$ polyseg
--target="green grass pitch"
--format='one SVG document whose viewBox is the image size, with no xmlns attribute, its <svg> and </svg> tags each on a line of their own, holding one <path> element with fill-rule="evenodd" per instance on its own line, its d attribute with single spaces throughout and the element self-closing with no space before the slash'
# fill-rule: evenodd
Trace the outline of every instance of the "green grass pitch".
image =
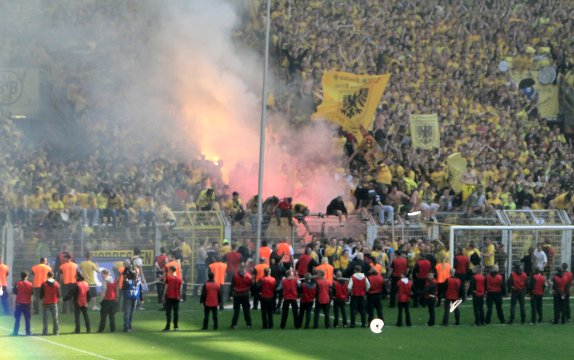
<svg viewBox="0 0 574 360">
<path fill-rule="evenodd" d="M 527 325 L 499 325 L 494 313 L 492 326 L 474 327 L 471 302 L 462 303 L 462 324 L 454 327 L 454 317 L 451 313 L 451 325 L 447 327 L 437 326 L 430 328 L 425 326 L 428 314 L 426 308 L 410 309 L 414 327 L 395 328 L 397 314 L 396 309 L 389 309 L 385 300 L 383 309 L 386 323 L 381 334 L 374 334 L 368 329 L 323 329 L 323 317 L 317 330 L 294 330 L 291 317 L 285 330 L 279 328 L 280 317 L 276 315 L 274 319 L 274 330 L 261 330 L 261 311 L 252 311 L 253 329 L 246 329 L 241 315 L 237 330 L 230 329 L 232 310 L 227 309 L 220 313 L 219 331 L 201 331 L 203 312 L 196 299 L 191 299 L 182 304 L 180 311 L 180 332 L 161 332 L 165 324 L 165 316 L 151 296 L 146 303 L 146 310 L 136 312 L 133 323 L 134 333 L 128 334 L 122 331 L 122 313 L 117 314 L 116 319 L 119 332 L 99 334 L 74 334 L 73 314 L 60 315 L 60 336 L 38 336 L 41 331 L 41 316 L 32 316 L 32 337 L 11 337 L 13 317 L 0 317 L 0 360 L 37 359 L 128 359 L 133 360 L 156 359 L 240 359 L 394 359 L 404 358 L 419 359 L 574 359 L 574 327 L 571 322 L 564 325 L 552 325 L 548 323 L 553 315 L 551 299 L 544 299 L 544 324 L 528 325 L 530 318 L 530 308 L 527 299 Z M 99 321 L 99 312 L 90 311 L 93 332 Z M 437 324 L 442 321 L 443 307 L 437 309 Z M 509 316 L 509 303 L 506 299 L 504 304 L 505 318 Z"/>
</svg>

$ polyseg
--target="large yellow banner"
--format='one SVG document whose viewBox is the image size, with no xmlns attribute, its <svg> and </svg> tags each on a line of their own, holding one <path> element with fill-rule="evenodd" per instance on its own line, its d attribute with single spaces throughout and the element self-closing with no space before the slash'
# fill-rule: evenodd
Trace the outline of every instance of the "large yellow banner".
<svg viewBox="0 0 574 360">
<path fill-rule="evenodd" d="M 462 175 L 466 169 L 467 163 L 466 158 L 462 157 L 461 153 L 457 152 L 452 154 L 447 158 L 447 162 L 449 173 L 449 178 L 450 184 L 455 193 L 459 193 L 462 189 L 462 184 L 461 179 Z"/>
<path fill-rule="evenodd" d="M 440 134 L 438 122 L 438 114 L 419 114 L 419 115 L 410 115 L 410 128 L 413 147 L 427 150 L 440 147 Z"/>
<path fill-rule="evenodd" d="M 362 139 L 360 128 L 370 129 L 372 125 L 375 112 L 378 104 L 390 78 L 390 74 L 378 75 L 359 75 L 343 72 L 326 71 L 323 75 L 322 79 L 323 91 L 323 102 L 317 107 L 317 112 L 313 114 L 312 119 L 319 120 L 328 120 L 338 124 L 345 130 L 356 136 L 358 140 Z"/>
<path fill-rule="evenodd" d="M 537 108 L 541 118 L 557 118 L 559 111 L 559 90 L 558 85 L 553 83 L 549 84 L 541 84 L 539 80 L 539 72 L 536 70 L 529 70 L 527 71 L 512 71 L 510 74 L 515 83 L 519 85 L 522 80 L 530 79 L 534 82 L 533 86 L 538 94 L 538 101 Z"/>
</svg>

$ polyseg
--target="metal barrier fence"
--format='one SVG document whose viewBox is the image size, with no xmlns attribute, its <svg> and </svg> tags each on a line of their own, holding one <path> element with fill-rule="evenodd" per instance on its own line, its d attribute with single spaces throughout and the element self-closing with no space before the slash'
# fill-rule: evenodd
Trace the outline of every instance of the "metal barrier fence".
<svg viewBox="0 0 574 360">
<path fill-rule="evenodd" d="M 192 251 L 190 258 L 184 261 L 187 282 L 194 278 L 193 254 L 200 242 L 204 241 L 221 243 L 225 235 L 227 221 L 221 212 L 176 212 L 177 223 L 173 228 L 161 224 L 146 226 L 135 224 L 112 226 L 101 226 L 87 227 L 75 222 L 56 227 L 48 226 L 13 227 L 9 222 L 2 228 L 0 249 L 3 259 L 10 268 L 12 274 L 25 270 L 29 271 L 31 267 L 39 262 L 40 257 L 48 258 L 51 266 L 55 267 L 55 259 L 65 247 L 77 259 L 83 259 L 89 250 L 94 261 L 104 262 L 109 259 L 120 260 L 132 257 L 136 248 L 140 250 L 146 281 L 151 282 L 155 277 L 155 259 L 162 246 L 169 250 L 173 248 L 175 240 L 185 241 Z"/>
<path fill-rule="evenodd" d="M 546 251 L 554 254 L 548 258 L 548 271 L 553 272 L 555 268 L 563 263 L 571 265 L 572 257 L 572 248 L 574 241 L 572 235 L 573 225 L 540 225 L 506 226 L 450 226 L 449 242 L 450 260 L 453 265 L 456 248 L 461 247 L 466 250 L 472 241 L 479 250 L 483 256 L 487 239 L 503 245 L 497 249 L 494 256 L 495 262 L 508 275 L 514 265 L 519 264 L 524 255 L 528 254 L 528 249 L 539 243 L 545 243 Z M 484 256 L 480 257 L 484 266 Z"/>
<path fill-rule="evenodd" d="M 306 225 L 293 218 L 293 226 L 290 226 L 287 219 L 282 218 L 280 226 L 275 218 L 265 219 L 262 229 L 262 239 L 267 240 L 270 245 L 277 243 L 288 237 L 297 255 L 303 253 L 306 244 L 313 240 L 313 236 L 317 240 L 334 238 L 351 238 L 363 240 L 372 245 L 377 235 L 376 230 L 376 225 L 372 217 L 365 219 L 359 214 L 350 214 L 342 227 L 337 216 L 330 216 L 315 214 L 310 214 L 305 219 Z M 243 242 L 243 240 L 254 240 L 256 237 L 256 230 L 253 225 L 256 219 L 253 217 L 244 222 L 244 224 L 235 223 L 231 228 L 231 239 L 236 242 Z"/>
</svg>

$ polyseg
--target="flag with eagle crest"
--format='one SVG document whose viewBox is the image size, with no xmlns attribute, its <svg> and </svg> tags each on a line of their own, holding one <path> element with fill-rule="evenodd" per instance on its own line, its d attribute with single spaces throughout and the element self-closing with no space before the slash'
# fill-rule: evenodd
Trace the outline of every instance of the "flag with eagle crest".
<svg viewBox="0 0 574 360">
<path fill-rule="evenodd" d="M 422 114 L 418 115 L 410 115 L 410 127 L 413 147 L 427 150 L 440 147 L 440 135 L 439 131 L 438 118 L 437 114 Z"/>
<path fill-rule="evenodd" d="M 359 128 L 371 129 L 376 109 L 389 80 L 391 74 L 377 75 L 359 75 L 343 72 L 325 71 L 322 78 L 323 94 L 323 101 L 318 107 L 316 113 L 313 114 L 312 119 L 321 120 L 328 120 L 338 124 L 346 131 L 351 133 L 359 140 L 363 137 Z"/>
</svg>

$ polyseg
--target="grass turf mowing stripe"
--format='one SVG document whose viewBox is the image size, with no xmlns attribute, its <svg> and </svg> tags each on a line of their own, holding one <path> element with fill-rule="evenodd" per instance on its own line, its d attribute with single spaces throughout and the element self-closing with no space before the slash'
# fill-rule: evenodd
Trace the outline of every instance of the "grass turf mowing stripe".
<svg viewBox="0 0 574 360">
<path fill-rule="evenodd" d="M 30 338 L 50 344 L 56 346 L 82 353 L 87 355 L 105 360 L 115 360 L 112 358 L 106 357 L 95 353 L 83 350 L 77 348 L 62 344 L 52 341 L 39 337 L 35 336 L 28 336 L 28 338 Z M 0 326 L 0 329 L 5 329 L 3 330 L 11 331 L 11 329 L 4 327 Z"/>
</svg>

